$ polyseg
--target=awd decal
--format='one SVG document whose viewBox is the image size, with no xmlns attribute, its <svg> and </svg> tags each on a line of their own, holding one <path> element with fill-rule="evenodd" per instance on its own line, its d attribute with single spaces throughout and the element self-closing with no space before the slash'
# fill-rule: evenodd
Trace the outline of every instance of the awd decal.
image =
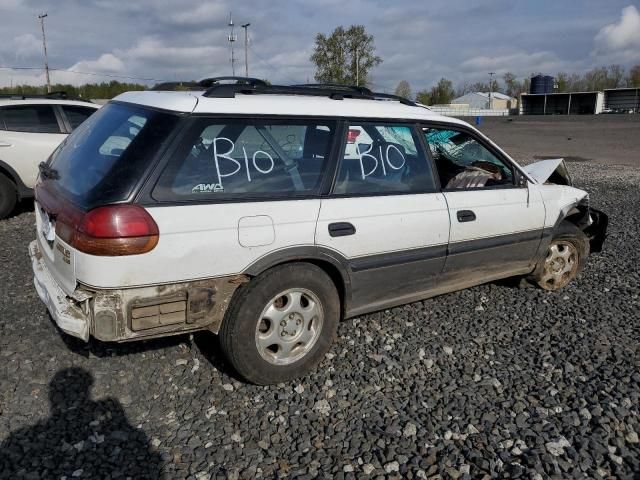
<svg viewBox="0 0 640 480">
<path fill-rule="evenodd" d="M 224 188 L 221 183 L 202 183 L 193 187 L 191 193 L 212 193 L 224 192 Z"/>
</svg>

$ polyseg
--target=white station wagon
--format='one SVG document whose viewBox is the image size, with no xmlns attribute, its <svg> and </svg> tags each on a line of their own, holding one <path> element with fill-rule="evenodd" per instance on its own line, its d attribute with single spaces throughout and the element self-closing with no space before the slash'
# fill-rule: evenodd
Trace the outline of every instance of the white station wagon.
<svg viewBox="0 0 640 480">
<path fill-rule="evenodd" d="M 65 92 L 54 92 L 44 95 L 22 95 L 0 94 L 0 219 L 7 217 L 19 201 L 33 197 L 33 189 L 38 173 L 38 165 L 49 157 L 62 140 L 87 118 L 97 110 L 100 106 L 84 100 L 69 98 Z"/>
<path fill-rule="evenodd" d="M 486 137 L 463 121 L 440 116 L 403 98 L 374 93 L 364 88 L 330 86 L 270 86 L 258 80 L 222 77 L 201 82 L 198 91 L 151 91 L 123 93 L 93 115 L 61 144 L 41 170 L 36 190 L 37 240 L 30 244 L 36 289 L 60 329 L 83 340 L 129 341 L 203 330 L 218 333 L 223 351 L 237 372 L 249 381 L 264 384 L 286 381 L 308 372 L 328 351 L 340 320 L 510 276 L 524 276 L 545 289 L 560 289 L 578 275 L 590 251 L 600 251 L 608 222 L 606 215 L 589 207 L 586 192 L 572 187 L 561 160 L 544 161 L 523 169 Z M 344 153 L 352 140 L 358 155 Z"/>
</svg>

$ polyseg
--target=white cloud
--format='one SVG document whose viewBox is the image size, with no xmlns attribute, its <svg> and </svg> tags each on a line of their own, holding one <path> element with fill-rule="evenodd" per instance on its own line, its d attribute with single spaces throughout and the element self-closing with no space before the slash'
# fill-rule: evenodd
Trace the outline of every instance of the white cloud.
<svg viewBox="0 0 640 480">
<path fill-rule="evenodd" d="M 460 67 L 463 71 L 475 74 L 481 74 L 486 75 L 490 70 L 500 75 L 509 72 L 511 72 L 522 75 L 532 73 L 532 70 L 544 72 L 557 71 L 558 69 L 567 68 L 567 63 L 560 60 L 557 55 L 551 52 L 543 51 L 534 53 L 522 52 L 518 52 L 511 54 L 496 56 L 479 56 L 468 59 L 462 62 Z"/>
<path fill-rule="evenodd" d="M 596 56 L 605 56 L 613 61 L 631 61 L 640 59 L 640 13 L 635 6 L 631 5 L 622 10 L 620 19 L 616 22 L 603 26 L 594 38 L 595 48 L 592 53 Z"/>
<path fill-rule="evenodd" d="M 125 70 L 125 66 L 122 60 L 113 54 L 111 53 L 105 53 L 95 60 L 83 60 L 70 67 L 69 70 L 72 70 L 102 73 L 117 73 Z"/>
<path fill-rule="evenodd" d="M 17 58 L 24 58 L 31 57 L 42 54 L 42 45 L 41 40 L 37 39 L 33 34 L 25 34 L 18 36 L 13 39 L 13 44 L 15 48 L 15 54 Z"/>
</svg>

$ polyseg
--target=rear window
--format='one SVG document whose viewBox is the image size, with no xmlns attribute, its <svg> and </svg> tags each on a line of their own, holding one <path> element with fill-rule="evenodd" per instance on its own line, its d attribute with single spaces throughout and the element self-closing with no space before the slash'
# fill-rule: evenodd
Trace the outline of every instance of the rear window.
<svg viewBox="0 0 640 480">
<path fill-rule="evenodd" d="M 46 180 L 77 204 L 87 209 L 97 205 L 121 201 L 129 197 L 151 160 L 166 141 L 168 136 L 178 121 L 179 116 L 139 107 L 112 103 L 102 108 L 81 124 L 56 150 L 52 156 L 50 166 L 57 174 L 57 180 Z"/>
<path fill-rule="evenodd" d="M 335 121 L 310 121 L 291 119 L 282 121 L 249 119 L 226 120 L 201 118 L 196 121 L 187 134 L 184 141 L 161 176 L 153 192 L 153 197 L 159 200 L 219 199 L 245 197 L 283 197 L 307 196 L 318 192 L 329 154 L 335 129 Z"/>
<path fill-rule="evenodd" d="M 12 106 L 0 108 L 0 125 L 3 125 L 6 130 L 18 132 L 37 133 L 61 133 L 52 105 L 21 105 L 19 106 Z"/>
</svg>

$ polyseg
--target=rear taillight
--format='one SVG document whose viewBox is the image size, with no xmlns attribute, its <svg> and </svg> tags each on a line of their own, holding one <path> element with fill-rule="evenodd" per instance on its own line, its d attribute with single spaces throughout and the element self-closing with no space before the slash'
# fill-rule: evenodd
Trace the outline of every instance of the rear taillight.
<svg viewBox="0 0 640 480">
<path fill-rule="evenodd" d="M 348 132 L 347 139 L 347 143 L 351 143 L 349 144 L 355 143 L 356 139 L 360 135 L 361 131 L 357 129 L 349 129 Z"/>
<path fill-rule="evenodd" d="M 111 205 L 96 208 L 80 215 L 76 212 L 61 213 L 58 217 L 56 224 L 56 234 L 64 241 L 73 247 L 85 253 L 102 256 L 116 256 L 140 254 L 151 251 L 157 244 L 159 239 L 159 233 L 157 225 L 148 212 L 142 207 L 135 205 Z"/>
</svg>

